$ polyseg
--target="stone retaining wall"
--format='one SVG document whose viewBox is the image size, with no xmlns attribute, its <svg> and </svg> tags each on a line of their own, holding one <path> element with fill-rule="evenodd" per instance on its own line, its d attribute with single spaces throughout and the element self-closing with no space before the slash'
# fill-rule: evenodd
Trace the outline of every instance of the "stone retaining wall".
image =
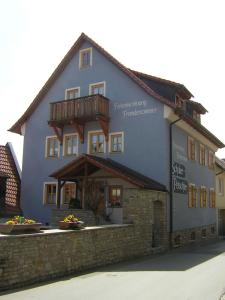
<svg viewBox="0 0 225 300">
<path fill-rule="evenodd" d="M 34 234 L 7 236 L 0 235 L 0 290 L 8 289 L 22 286 L 75 273 L 81 271 L 98 266 L 106 265 L 139 256 L 151 254 L 153 250 L 150 246 L 150 238 L 142 228 L 131 225 L 109 225 L 107 226 L 91 227 L 78 231 L 47 230 L 43 233 L 38 233 Z"/>
</svg>

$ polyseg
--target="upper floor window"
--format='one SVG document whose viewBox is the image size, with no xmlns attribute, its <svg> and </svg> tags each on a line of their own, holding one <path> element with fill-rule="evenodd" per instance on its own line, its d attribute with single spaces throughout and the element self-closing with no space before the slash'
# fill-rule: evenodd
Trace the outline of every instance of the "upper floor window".
<svg viewBox="0 0 225 300">
<path fill-rule="evenodd" d="M 219 177 L 218 180 L 218 193 L 221 197 L 224 193 L 224 181 L 222 177 Z"/>
<path fill-rule="evenodd" d="M 68 134 L 64 135 L 64 154 L 65 156 L 76 155 L 78 154 L 78 135 L 76 134 Z"/>
<path fill-rule="evenodd" d="M 124 144 L 123 132 L 119 132 L 117 133 L 110 133 L 109 142 L 109 151 L 113 153 L 118 153 L 123 152 Z"/>
<path fill-rule="evenodd" d="M 109 205 L 111 206 L 115 206 L 120 207 L 122 203 L 122 187 L 120 186 L 110 186 L 109 189 Z"/>
<path fill-rule="evenodd" d="M 80 88 L 78 87 L 74 88 L 66 89 L 65 92 L 65 99 L 67 100 L 74 99 L 80 97 Z"/>
<path fill-rule="evenodd" d="M 60 149 L 59 142 L 56 136 L 49 136 L 51 137 L 46 137 L 46 141 L 45 156 L 47 158 L 55 158 L 59 157 L 59 153 Z"/>
<path fill-rule="evenodd" d="M 96 94 L 100 94 L 104 96 L 105 96 L 105 82 L 101 82 L 97 83 L 91 84 L 89 86 L 89 94 L 92 95 Z"/>
<path fill-rule="evenodd" d="M 195 185 L 196 184 L 189 184 L 188 197 L 188 206 L 189 208 L 193 208 L 196 207 L 197 199 L 197 189 Z"/>
<path fill-rule="evenodd" d="M 85 48 L 87 49 L 80 50 L 79 63 L 79 67 L 80 69 L 92 66 L 92 48 Z"/>
<path fill-rule="evenodd" d="M 214 153 L 210 150 L 209 149 L 208 161 L 208 165 L 210 169 L 213 169 L 214 167 L 215 158 Z"/>
<path fill-rule="evenodd" d="M 65 184 L 63 190 L 63 196 L 62 200 L 63 204 L 70 204 L 71 200 L 74 200 L 76 197 L 76 184 L 74 183 L 69 182 Z"/>
<path fill-rule="evenodd" d="M 202 208 L 206 208 L 207 206 L 207 191 L 206 187 L 202 186 L 200 189 L 200 207 Z"/>
<path fill-rule="evenodd" d="M 43 200 L 44 204 L 56 204 L 57 185 L 56 183 L 45 183 L 44 186 L 44 192 L 43 194 L 44 198 Z"/>
<path fill-rule="evenodd" d="M 196 144 L 195 140 L 192 137 L 188 137 L 188 159 L 192 160 L 196 160 Z"/>
<path fill-rule="evenodd" d="M 200 144 L 199 151 L 199 161 L 201 165 L 205 166 L 206 164 L 206 149 L 204 145 Z"/>
<path fill-rule="evenodd" d="M 209 195 L 209 205 L 211 208 L 215 208 L 216 207 L 215 192 L 214 188 L 210 188 Z"/>
<path fill-rule="evenodd" d="M 91 154 L 104 153 L 105 151 L 105 138 L 103 132 L 89 132 L 89 153 Z"/>
</svg>

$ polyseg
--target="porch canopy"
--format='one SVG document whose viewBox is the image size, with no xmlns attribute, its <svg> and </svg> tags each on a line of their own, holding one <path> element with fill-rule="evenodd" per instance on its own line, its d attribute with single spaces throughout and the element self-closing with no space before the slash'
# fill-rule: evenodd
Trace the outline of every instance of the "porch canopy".
<svg viewBox="0 0 225 300">
<path fill-rule="evenodd" d="M 62 188 L 66 181 L 78 182 L 82 182 L 82 203 L 85 193 L 85 187 L 87 182 L 87 178 L 91 175 L 99 170 L 103 170 L 114 177 L 122 179 L 140 188 L 153 190 L 158 191 L 166 192 L 167 190 L 165 186 L 150 178 L 145 176 L 140 173 L 133 170 L 113 160 L 108 158 L 104 158 L 86 154 L 82 154 L 77 158 L 58 170 L 51 174 L 50 176 L 58 180 L 57 206 L 59 209 L 60 205 L 60 193 Z"/>
</svg>

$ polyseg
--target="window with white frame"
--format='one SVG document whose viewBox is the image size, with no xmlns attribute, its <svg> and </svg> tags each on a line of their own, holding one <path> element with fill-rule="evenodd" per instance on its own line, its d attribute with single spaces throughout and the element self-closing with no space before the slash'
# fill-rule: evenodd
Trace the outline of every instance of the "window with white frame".
<svg viewBox="0 0 225 300">
<path fill-rule="evenodd" d="M 215 192 L 214 188 L 210 188 L 209 195 L 209 204 L 210 208 L 215 208 L 216 207 L 216 203 Z"/>
<path fill-rule="evenodd" d="M 191 208 L 195 208 L 197 205 L 197 189 L 195 185 L 196 184 L 189 184 L 188 193 L 188 207 Z"/>
<path fill-rule="evenodd" d="M 104 96 L 105 96 L 105 82 L 101 82 L 97 83 L 91 84 L 89 86 L 89 94 L 92 95 L 96 94 L 100 94 Z"/>
<path fill-rule="evenodd" d="M 89 132 L 89 153 L 91 154 L 104 153 L 105 151 L 105 137 L 103 133 L 104 132 Z"/>
<path fill-rule="evenodd" d="M 222 177 L 219 177 L 218 180 L 218 193 L 220 196 L 224 195 L 224 181 Z"/>
<path fill-rule="evenodd" d="M 215 156 L 213 152 L 214 151 L 209 150 L 208 159 L 208 165 L 210 169 L 213 169 L 214 168 Z"/>
<path fill-rule="evenodd" d="M 88 48 L 80 50 L 79 61 L 79 67 L 80 69 L 85 68 L 92 66 L 92 48 Z"/>
<path fill-rule="evenodd" d="M 201 186 L 200 191 L 200 207 L 202 208 L 206 208 L 207 206 L 207 190 L 205 186 Z"/>
<path fill-rule="evenodd" d="M 68 134 L 64 135 L 64 143 L 63 147 L 64 151 L 64 156 L 78 155 L 78 135 L 76 134 Z"/>
<path fill-rule="evenodd" d="M 78 87 L 74 88 L 66 89 L 65 92 L 65 99 L 68 100 L 78 98 L 80 97 L 80 88 Z"/>
<path fill-rule="evenodd" d="M 188 148 L 187 146 L 188 158 L 190 160 L 196 160 L 196 142 L 193 137 L 188 136 Z"/>
<path fill-rule="evenodd" d="M 124 146 L 124 136 L 123 132 L 117 132 L 113 133 L 110 133 L 109 138 L 109 151 L 112 153 L 118 153 L 123 152 Z"/>
<path fill-rule="evenodd" d="M 122 204 L 122 186 L 110 186 L 109 189 L 109 206 L 114 207 L 120 207 Z"/>
<path fill-rule="evenodd" d="M 43 200 L 44 204 L 56 204 L 57 187 L 57 184 L 55 183 L 45 183 L 44 186 L 44 198 Z"/>
<path fill-rule="evenodd" d="M 59 142 L 56 136 L 49 136 L 51 137 L 46 137 L 45 154 L 46 158 L 55 158 L 59 157 L 59 155 L 60 147 Z"/>
<path fill-rule="evenodd" d="M 204 166 L 206 165 L 206 149 L 204 145 L 200 144 L 199 149 L 199 163 Z"/>
<path fill-rule="evenodd" d="M 63 188 L 63 195 L 62 200 L 63 204 L 70 204 L 70 201 L 76 198 L 76 184 L 71 182 L 67 182 L 67 184 L 66 182 Z"/>
</svg>

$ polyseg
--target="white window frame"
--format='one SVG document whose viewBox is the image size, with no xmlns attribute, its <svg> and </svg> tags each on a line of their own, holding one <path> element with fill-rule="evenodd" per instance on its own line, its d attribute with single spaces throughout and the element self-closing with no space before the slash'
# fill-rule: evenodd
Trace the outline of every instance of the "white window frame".
<svg viewBox="0 0 225 300">
<path fill-rule="evenodd" d="M 91 153 L 90 148 L 90 138 L 93 133 L 102 133 L 104 137 L 104 145 L 103 149 L 104 147 L 104 152 L 102 153 L 94 153 L 94 155 L 100 155 L 104 153 L 106 153 L 106 141 L 104 133 L 102 130 L 91 130 L 93 131 L 88 131 L 88 139 L 87 148 L 87 152 L 88 154 L 93 155 L 93 153 Z"/>
<path fill-rule="evenodd" d="M 109 142 L 108 146 L 109 144 L 109 150 L 108 148 L 109 153 L 116 154 L 123 153 L 124 151 L 124 133 L 123 131 L 121 132 L 113 132 L 109 133 Z M 111 145 L 112 147 L 111 142 L 111 137 L 114 135 L 121 135 L 122 137 L 122 148 L 121 152 L 113 152 L 111 149 Z"/>
<path fill-rule="evenodd" d="M 54 181 L 50 181 L 48 182 L 44 182 L 43 185 L 43 205 L 45 205 L 56 206 L 57 202 L 58 188 L 58 182 Z M 53 184 L 56 185 L 56 202 L 54 204 L 50 204 L 46 203 L 45 194 L 46 196 L 46 186 L 51 184 L 52 186 Z"/>
<path fill-rule="evenodd" d="M 202 166 L 206 166 L 207 165 L 206 161 L 206 157 L 207 147 L 204 145 L 200 143 L 199 146 L 199 164 Z M 204 165 L 202 162 L 202 157 L 203 159 L 201 152 L 201 148 L 205 149 L 204 150 Z"/>
<path fill-rule="evenodd" d="M 56 135 L 52 135 L 54 136 L 46 136 L 45 143 L 45 158 L 48 159 L 56 159 L 60 157 L 60 144 Z M 48 139 L 49 139 L 51 138 L 56 138 L 58 142 L 58 156 L 54 157 L 48 156 Z"/>
<path fill-rule="evenodd" d="M 208 193 L 209 191 L 207 187 L 203 185 L 201 185 L 200 188 L 200 208 L 208 208 L 209 197 Z M 202 206 L 201 198 L 202 190 L 205 190 L 206 192 L 206 206 Z"/>
<path fill-rule="evenodd" d="M 224 194 L 224 181 L 223 177 L 218 177 L 218 194 L 219 196 L 223 196 Z M 221 185 L 220 184 L 221 181 Z M 221 186 L 221 190 L 220 189 Z"/>
<path fill-rule="evenodd" d="M 89 84 L 89 95 L 94 95 L 90 92 L 92 91 L 92 87 L 98 85 L 103 84 L 104 88 L 104 92 L 103 96 L 107 95 L 106 94 L 106 81 L 100 81 L 102 82 L 98 82 Z"/>
<path fill-rule="evenodd" d="M 67 98 L 67 92 L 74 90 L 78 90 L 78 96 L 79 94 L 78 99 L 80 96 L 80 87 L 74 87 L 66 89 L 65 90 L 65 100 L 69 100 L 71 99 Z"/>
<path fill-rule="evenodd" d="M 63 137 L 63 156 L 68 157 L 78 156 L 79 150 L 79 137 L 78 133 L 67 133 L 69 134 L 64 134 Z M 67 155 L 65 150 L 66 142 L 66 137 L 68 137 L 69 136 L 76 136 L 77 138 L 77 153 L 75 154 Z"/>
<path fill-rule="evenodd" d="M 90 48 L 86 48 L 79 51 L 79 69 L 84 69 L 92 66 L 92 47 L 88 47 Z M 82 54 L 83 52 L 87 52 L 85 51 L 90 51 L 90 65 L 88 66 L 82 66 L 82 60 L 81 62 Z"/>
<path fill-rule="evenodd" d="M 188 186 L 188 208 L 196 208 L 198 204 L 198 189 L 196 185 L 197 184 L 191 183 L 189 183 Z M 190 203 L 189 200 L 189 188 L 192 187 L 195 189 L 196 189 L 195 192 L 196 199 L 195 200 L 195 204 L 194 206 L 190 206 L 189 203 Z"/>
<path fill-rule="evenodd" d="M 210 188 L 209 191 L 209 207 L 212 208 L 216 208 L 216 195 L 215 188 Z M 215 206 L 212 206 L 211 192 L 215 193 L 214 194 L 213 198 L 214 196 L 214 202 Z"/>
</svg>

